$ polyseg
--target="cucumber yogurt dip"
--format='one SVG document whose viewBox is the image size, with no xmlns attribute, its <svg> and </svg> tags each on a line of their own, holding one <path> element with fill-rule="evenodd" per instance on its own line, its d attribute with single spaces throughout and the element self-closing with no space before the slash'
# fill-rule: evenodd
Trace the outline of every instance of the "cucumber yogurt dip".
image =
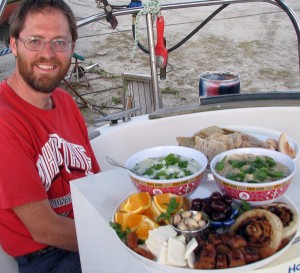
<svg viewBox="0 0 300 273">
<path fill-rule="evenodd" d="M 178 155 L 171 153 L 166 156 L 146 159 L 136 164 L 133 168 L 134 170 L 144 177 L 157 180 L 165 180 L 176 179 L 192 175 L 200 170 L 201 166 L 196 160 Z"/>
</svg>

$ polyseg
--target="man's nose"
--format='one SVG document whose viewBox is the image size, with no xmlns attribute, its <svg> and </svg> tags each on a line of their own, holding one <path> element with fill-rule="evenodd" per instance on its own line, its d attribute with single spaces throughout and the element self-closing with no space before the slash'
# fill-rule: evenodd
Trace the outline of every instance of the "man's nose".
<svg viewBox="0 0 300 273">
<path fill-rule="evenodd" d="M 48 55 L 55 55 L 55 50 L 53 49 L 52 42 L 45 42 L 44 48 L 42 49 L 43 53 L 46 53 Z"/>
</svg>

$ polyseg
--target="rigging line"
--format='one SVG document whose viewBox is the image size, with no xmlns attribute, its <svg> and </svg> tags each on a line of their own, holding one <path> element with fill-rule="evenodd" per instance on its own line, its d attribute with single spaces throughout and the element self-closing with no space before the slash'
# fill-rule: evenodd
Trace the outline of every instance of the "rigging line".
<svg viewBox="0 0 300 273">
<path fill-rule="evenodd" d="M 202 28 L 214 17 L 219 13 L 225 8 L 230 5 L 228 4 L 224 4 L 216 10 L 209 16 L 196 28 L 184 38 L 179 42 L 175 45 L 169 49 L 167 49 L 169 53 L 180 47 L 183 44 Z M 147 49 L 138 41 L 138 46 L 144 53 L 149 54 L 149 50 Z M 135 32 L 134 23 L 132 26 L 132 31 L 134 39 L 136 34 Z"/>
<path fill-rule="evenodd" d="M 214 17 L 224 9 L 228 6 L 229 6 L 229 4 L 225 4 L 220 7 L 208 17 L 196 28 L 189 34 L 178 43 L 174 46 L 169 49 L 168 48 L 168 52 L 171 52 L 178 48 L 182 45 L 187 41 L 199 31 Z"/>
<path fill-rule="evenodd" d="M 283 11 L 279 10 L 280 11 L 261 12 L 262 13 L 249 14 L 238 16 L 232 16 L 220 18 L 213 19 L 216 21 L 228 20 L 242 18 L 253 17 L 257 16 L 274 14 L 283 13 Z M 78 39 L 91 37 L 102 36 L 102 35 L 117 34 L 114 32 L 106 32 L 108 33 L 95 34 L 91 35 L 87 35 L 78 37 Z M 199 21 L 187 21 L 189 22 L 184 22 L 171 24 L 167 24 L 165 25 L 169 27 L 172 26 L 185 25 L 198 22 Z M 127 32 L 131 31 L 132 33 L 132 29 L 126 29 L 122 30 L 118 29 L 119 32 Z M 109 26 L 109 24 L 101 23 L 102 24 L 105 26 Z M 294 9 L 294 11 L 300 11 L 300 9 Z M 140 27 L 140 29 L 146 29 L 146 27 Z M 80 18 L 83 19 L 85 18 Z"/>
<path fill-rule="evenodd" d="M 253 17 L 257 16 L 274 14 L 283 13 L 283 11 L 274 11 L 272 12 L 265 12 L 253 14 L 249 14 L 238 16 L 232 16 L 220 18 L 213 19 L 216 21 L 228 20 L 242 18 Z M 114 34 L 118 34 L 115 32 L 109 32 L 100 34 L 87 35 L 78 37 L 78 39 L 92 37 L 107 35 Z M 199 21 L 188 21 L 187 22 L 173 23 L 167 24 L 165 25 L 169 27 L 172 26 L 177 26 L 191 24 Z M 117 28 L 116 28 L 120 33 L 132 31 L 132 29 L 127 29 L 121 30 Z M 109 26 L 109 24 L 101 23 L 102 24 L 105 26 Z M 294 11 L 300 11 L 300 9 L 294 9 Z M 140 29 L 146 29 L 146 27 L 140 27 Z"/>
</svg>

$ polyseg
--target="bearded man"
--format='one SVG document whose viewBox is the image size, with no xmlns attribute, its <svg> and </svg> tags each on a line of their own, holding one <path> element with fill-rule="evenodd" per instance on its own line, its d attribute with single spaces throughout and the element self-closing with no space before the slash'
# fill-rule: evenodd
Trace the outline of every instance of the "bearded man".
<svg viewBox="0 0 300 273">
<path fill-rule="evenodd" d="M 68 71 L 78 35 L 74 14 L 63 0 L 26 0 L 21 3 L 10 18 L 10 46 L 16 59 L 16 67 L 11 76 L 0 84 L 0 148 L 1 152 L 0 163 L 0 245 L 7 253 L 16 258 L 21 273 L 38 272 L 81 272 L 69 181 L 99 172 L 100 168 L 91 147 L 85 122 L 73 98 L 65 91 L 58 87 Z"/>
</svg>

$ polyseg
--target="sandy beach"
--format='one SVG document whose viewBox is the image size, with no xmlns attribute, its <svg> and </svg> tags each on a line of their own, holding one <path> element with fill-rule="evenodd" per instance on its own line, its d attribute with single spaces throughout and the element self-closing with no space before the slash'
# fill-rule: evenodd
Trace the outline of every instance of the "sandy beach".
<svg viewBox="0 0 300 273">
<path fill-rule="evenodd" d="M 236 72 L 240 74 L 241 84 L 241 92 L 277 91 L 300 90 L 299 61 L 297 47 L 297 37 L 291 22 L 285 13 L 277 7 L 268 3 L 233 4 L 227 7 L 190 39 L 177 49 L 169 53 L 166 79 L 158 81 L 164 107 L 171 107 L 177 105 L 198 103 L 199 74 L 205 71 L 216 70 Z M 90 86 L 77 86 L 75 77 L 70 81 L 74 87 L 88 103 L 96 106 L 99 111 L 83 108 L 82 111 L 90 127 L 93 123 L 94 118 L 100 115 L 118 111 L 122 108 L 121 100 L 123 89 L 121 74 L 125 72 L 136 74 L 150 75 L 150 65 L 149 56 L 138 49 L 133 62 L 130 59 L 133 47 L 132 24 L 132 15 L 117 16 L 118 25 L 114 31 L 110 24 L 105 20 L 98 21 L 79 28 L 79 38 L 76 45 L 76 52 L 86 58 L 80 65 L 87 67 L 94 64 L 99 64 L 91 72 L 86 74 Z M 174 46 L 190 33 L 219 6 L 208 6 L 161 11 L 165 21 L 165 36 L 168 50 Z M 78 20 L 103 12 L 103 8 L 98 8 L 94 1 L 66 0 L 73 10 Z M 0 80 L 5 79 L 12 71 L 14 67 L 14 57 L 10 54 L 0 58 Z M 148 49 L 145 16 L 141 16 L 139 33 L 140 42 Z M 286 2 L 300 18 L 300 0 L 287 0 Z M 126 5 L 130 2 L 113 0 L 108 3 L 114 5 Z M 73 91 L 67 88 L 77 101 L 81 107 L 81 102 Z M 85 79 L 81 77 L 82 84 L 86 85 Z M 161 3 L 167 3 L 172 1 L 167 0 Z"/>
</svg>

